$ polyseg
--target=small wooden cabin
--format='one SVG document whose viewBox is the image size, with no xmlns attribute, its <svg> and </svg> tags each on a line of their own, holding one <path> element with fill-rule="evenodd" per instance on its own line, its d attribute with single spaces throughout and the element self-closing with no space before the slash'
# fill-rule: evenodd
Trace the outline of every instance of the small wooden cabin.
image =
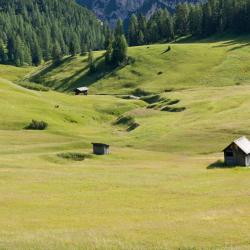
<svg viewBox="0 0 250 250">
<path fill-rule="evenodd" d="M 74 91 L 76 96 L 77 95 L 82 95 L 80 94 L 84 95 L 88 95 L 88 93 L 89 89 L 86 87 L 78 87 L 80 88 L 76 88 Z"/>
<path fill-rule="evenodd" d="M 109 149 L 110 147 L 109 145 L 101 143 L 92 143 L 93 147 L 93 154 L 100 155 L 106 155 L 110 153 Z"/>
<path fill-rule="evenodd" d="M 250 166 L 250 142 L 246 137 L 242 137 L 232 142 L 229 146 L 224 149 L 224 153 L 225 165 L 230 166 Z"/>
</svg>

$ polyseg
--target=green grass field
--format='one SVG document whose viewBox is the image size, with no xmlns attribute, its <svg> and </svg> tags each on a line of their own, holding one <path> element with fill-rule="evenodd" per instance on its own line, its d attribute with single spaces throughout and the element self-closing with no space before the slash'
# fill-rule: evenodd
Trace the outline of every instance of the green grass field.
<svg viewBox="0 0 250 250">
<path fill-rule="evenodd" d="M 249 249 L 250 215 L 249 185 L 250 172 L 249 168 L 222 168 L 222 150 L 231 140 L 243 135 L 250 136 L 250 91 L 248 65 L 250 50 L 244 41 L 224 41 L 213 43 L 183 44 L 173 44 L 170 54 L 160 54 L 167 45 L 152 45 L 148 47 L 131 48 L 130 53 L 136 59 L 135 64 L 111 73 L 104 79 L 91 83 L 91 93 L 128 93 L 138 87 L 153 92 L 160 92 L 162 98 L 179 101 L 173 107 L 186 107 L 184 112 L 170 112 L 149 108 L 145 102 L 138 100 L 126 100 L 108 95 L 75 96 L 52 91 L 42 92 L 25 89 L 13 83 L 19 79 L 28 78 L 37 70 L 44 71 L 34 77 L 45 85 L 51 86 L 59 90 L 69 90 L 87 81 L 94 81 L 95 76 L 86 75 L 83 70 L 85 57 L 67 58 L 64 63 L 56 68 L 44 66 L 38 69 L 30 68 L 19 69 L 7 66 L 0 66 L 1 75 L 0 84 L 0 219 L 0 249 L 39 249 L 101 249 L 134 249 L 179 249 L 183 250 L 196 249 Z M 103 142 L 111 144 L 111 155 L 100 157 L 91 155 L 91 142 Z M 46 131 L 31 131 L 23 129 L 33 119 L 46 121 L 49 125 Z M 129 132 L 127 124 L 118 125 L 114 122 L 121 116 L 132 116 L 139 127 Z M 58 156 L 68 152 L 85 154 L 89 156 L 83 161 L 75 161 Z M 163 92 L 170 88 L 175 88 L 173 92 Z M 158 75 L 161 70 L 164 74 Z"/>
<path fill-rule="evenodd" d="M 102 64 L 104 51 L 95 53 L 96 65 L 100 65 L 100 69 L 94 74 L 88 75 L 87 57 L 67 57 L 59 67 L 54 67 L 50 65 L 42 66 L 39 72 L 33 75 L 33 79 L 37 81 L 61 91 L 67 91 L 79 86 L 87 85 L 90 86 L 92 93 L 119 93 L 117 94 L 129 93 L 135 89 L 140 88 L 154 92 L 162 92 L 169 89 L 178 89 L 198 87 L 221 86 L 230 86 L 238 84 L 248 84 L 250 80 L 250 65 L 249 67 L 250 53 L 249 38 L 243 38 L 236 40 L 230 40 L 213 42 L 203 41 L 198 43 L 172 44 L 170 52 L 164 53 L 169 44 L 152 45 L 139 47 L 133 47 L 129 49 L 129 55 L 136 61 L 128 66 L 112 70 L 103 70 Z"/>
</svg>

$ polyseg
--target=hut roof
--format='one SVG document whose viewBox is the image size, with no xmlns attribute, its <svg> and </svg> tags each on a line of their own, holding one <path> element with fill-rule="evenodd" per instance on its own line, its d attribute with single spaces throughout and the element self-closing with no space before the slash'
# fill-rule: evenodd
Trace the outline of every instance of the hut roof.
<svg viewBox="0 0 250 250">
<path fill-rule="evenodd" d="M 243 137 L 239 137 L 241 138 L 235 140 L 233 143 L 235 144 L 246 154 L 250 154 L 250 142 L 244 135 Z M 230 144 L 231 146 L 232 144 L 232 143 Z M 228 147 L 225 149 L 226 150 Z"/>
<path fill-rule="evenodd" d="M 95 146 L 107 147 L 111 146 L 110 145 L 102 143 L 91 143 Z"/>
<path fill-rule="evenodd" d="M 76 89 L 80 91 L 83 92 L 81 91 L 86 91 L 90 90 L 86 87 L 80 87 Z"/>
</svg>

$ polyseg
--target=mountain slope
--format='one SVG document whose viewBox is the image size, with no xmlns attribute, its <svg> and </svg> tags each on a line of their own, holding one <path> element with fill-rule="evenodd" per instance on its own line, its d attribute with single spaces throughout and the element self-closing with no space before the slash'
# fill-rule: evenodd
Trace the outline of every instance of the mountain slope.
<svg viewBox="0 0 250 250">
<path fill-rule="evenodd" d="M 233 39 L 219 42 L 209 42 L 204 40 L 199 43 L 175 44 L 171 44 L 171 52 L 163 53 L 168 46 L 167 44 L 133 47 L 129 48 L 129 56 L 135 59 L 134 63 L 125 67 L 112 70 L 105 70 L 102 65 L 102 56 L 104 52 L 95 52 L 95 59 L 98 66 L 98 71 L 93 75 L 88 74 L 87 57 L 65 58 L 64 62 L 58 67 L 53 67 L 48 71 L 49 64 L 35 75 L 33 80 L 61 91 L 68 91 L 78 86 L 89 85 L 92 93 L 122 93 L 126 94 L 131 93 L 137 88 L 141 88 L 147 91 L 158 92 L 162 92 L 167 89 L 180 89 L 193 87 L 212 86 L 218 86 L 246 84 L 250 83 L 250 68 L 248 62 L 250 58 L 249 38 L 240 38 L 237 40 Z"/>
<path fill-rule="evenodd" d="M 14 63 L 18 66 L 29 64 L 39 65 L 42 60 L 50 60 L 53 56 L 57 55 L 58 57 L 62 55 L 79 53 L 83 45 L 86 49 L 100 49 L 103 44 L 103 33 L 102 27 L 99 21 L 93 13 L 87 9 L 78 5 L 73 0 L 21 0 L 17 1 L 11 0 L 1 0 L 0 3 L 0 63 Z"/>
<path fill-rule="evenodd" d="M 92 0 L 94 1 L 88 0 L 75 0 L 80 4 L 84 5 L 95 12 L 99 18 L 103 20 L 108 20 L 112 25 L 118 18 L 127 19 L 132 13 L 139 12 L 144 14 L 149 17 L 157 8 L 167 8 L 172 11 L 178 3 L 184 2 L 184 0 Z M 199 0 L 189 0 L 189 2 L 196 2 Z"/>
</svg>

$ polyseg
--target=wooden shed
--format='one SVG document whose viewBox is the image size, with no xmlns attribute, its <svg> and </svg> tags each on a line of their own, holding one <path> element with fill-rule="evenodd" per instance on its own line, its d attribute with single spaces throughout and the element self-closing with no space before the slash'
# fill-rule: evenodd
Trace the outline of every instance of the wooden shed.
<svg viewBox="0 0 250 250">
<path fill-rule="evenodd" d="M 93 154 L 100 155 L 106 155 L 110 153 L 109 149 L 110 147 L 111 146 L 106 144 L 100 143 L 92 143 L 93 147 Z"/>
<path fill-rule="evenodd" d="M 88 93 L 89 89 L 86 87 L 78 87 L 80 88 L 76 88 L 75 91 L 74 89 L 75 95 L 81 95 L 79 94 L 88 95 Z"/>
<path fill-rule="evenodd" d="M 224 153 L 225 165 L 230 166 L 250 166 L 250 142 L 246 137 L 242 137 L 232 142 L 229 146 L 224 149 Z"/>
</svg>

